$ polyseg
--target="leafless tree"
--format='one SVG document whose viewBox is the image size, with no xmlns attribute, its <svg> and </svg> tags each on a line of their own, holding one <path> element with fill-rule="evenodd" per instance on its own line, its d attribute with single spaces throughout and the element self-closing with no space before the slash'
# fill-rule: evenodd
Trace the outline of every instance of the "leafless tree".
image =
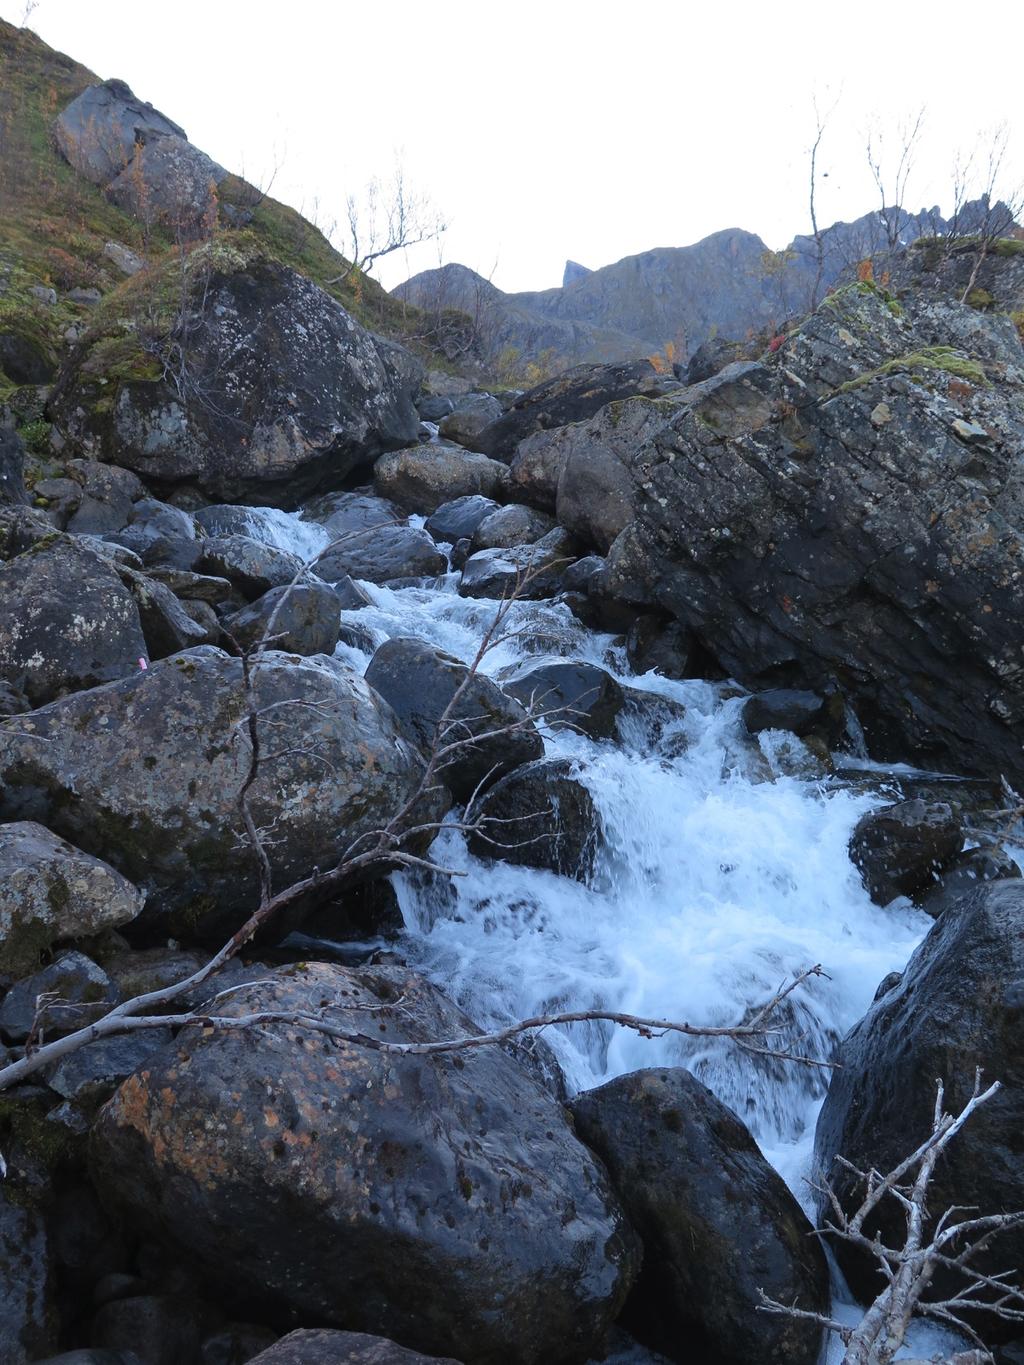
<svg viewBox="0 0 1024 1365">
<path fill-rule="evenodd" d="M 821 1231 L 853 1246 L 875 1258 L 886 1283 L 857 1326 L 846 1325 L 829 1317 L 775 1301 L 762 1294 L 762 1311 L 813 1321 L 839 1336 L 846 1347 L 842 1365 L 890 1365 L 904 1341 L 913 1316 L 927 1316 L 962 1333 L 975 1343 L 977 1350 L 954 1358 L 964 1365 L 993 1359 L 965 1315 L 983 1311 L 1007 1322 L 1024 1322 L 1024 1290 L 1016 1283 L 1017 1270 L 989 1274 L 971 1264 L 1003 1230 L 1024 1225 L 1024 1211 L 978 1215 L 976 1208 L 950 1207 L 932 1224 L 927 1205 L 931 1178 L 943 1153 L 974 1113 L 1001 1090 L 999 1081 L 983 1089 L 979 1069 L 970 1098 L 957 1116 L 944 1112 L 944 1085 L 938 1080 L 930 1135 L 908 1156 L 885 1175 L 874 1169 L 863 1171 L 839 1155 L 835 1160 L 854 1175 L 865 1191 L 861 1204 L 848 1215 L 828 1181 L 819 1186 L 830 1212 Z M 878 1232 L 866 1230 L 883 1200 L 895 1200 L 903 1210 L 906 1226 L 901 1246 L 885 1246 Z M 943 1298 L 929 1299 L 925 1296 L 938 1272 L 951 1273 L 958 1287 Z"/>
<path fill-rule="evenodd" d="M 42 1000 L 24 1054 L 0 1068 L 0 1092 L 97 1040 L 131 1031 L 192 1025 L 237 1029 L 270 1022 L 286 1022 L 378 1051 L 430 1055 L 503 1043 L 520 1034 L 562 1024 L 605 1020 L 652 1038 L 667 1033 L 729 1039 L 745 1051 L 812 1066 L 829 1067 L 831 1063 L 800 1055 L 784 1043 L 780 1007 L 799 986 L 824 973 L 819 965 L 809 967 L 779 987 L 772 997 L 733 1025 L 704 1025 L 598 1009 L 562 1011 L 521 1020 L 492 1032 L 420 1043 L 392 1043 L 340 1023 L 328 1006 L 311 1013 L 263 1011 L 235 1016 L 218 1013 L 218 1005 L 238 987 L 230 987 L 214 995 L 204 1006 L 174 1013 L 166 1008 L 212 978 L 283 911 L 324 892 L 342 887 L 365 871 L 409 867 L 449 876 L 461 875 L 433 861 L 428 854 L 414 851 L 446 823 L 423 812 L 442 785 L 445 766 L 486 740 L 524 728 L 536 718 L 528 709 L 516 720 L 482 729 L 468 722 L 460 707 L 487 654 L 517 632 L 509 627 L 510 612 L 528 590 L 535 571 L 529 565 L 497 605 L 475 655 L 437 721 L 434 736 L 414 790 L 380 827 L 354 839 L 329 870 L 316 870 L 276 891 L 266 832 L 258 828 L 248 799 L 267 756 L 265 741 L 273 719 L 257 700 L 256 679 L 267 650 L 274 646 L 279 615 L 287 594 L 282 595 L 256 645 L 242 657 L 246 712 L 235 727 L 236 741 L 248 746 L 248 761 L 237 799 L 240 821 L 257 865 L 258 901 L 250 916 L 203 966 L 179 982 L 126 999 L 86 1026 L 46 1042 L 46 1015 L 62 1002 Z M 471 797 L 457 826 L 467 832 L 495 823 L 474 810 L 485 777 Z M 339 538 L 298 569 L 288 588 L 300 584 L 322 556 L 350 537 Z"/>
<path fill-rule="evenodd" d="M 925 109 L 921 109 L 897 126 L 894 153 L 889 153 L 886 135 L 877 123 L 868 129 L 866 143 L 867 161 L 880 198 L 879 219 L 887 247 L 892 250 L 900 245 L 908 186 L 925 120 Z"/>
<path fill-rule="evenodd" d="M 325 283 L 336 284 L 353 275 L 370 273 L 377 261 L 397 251 L 438 239 L 448 230 L 449 222 L 426 195 L 410 187 L 406 180 L 404 168 L 399 160 L 389 182 L 375 177 L 370 180 L 361 196 L 349 194 L 346 201 L 346 231 L 341 251 L 351 262 L 350 269 Z"/>
</svg>

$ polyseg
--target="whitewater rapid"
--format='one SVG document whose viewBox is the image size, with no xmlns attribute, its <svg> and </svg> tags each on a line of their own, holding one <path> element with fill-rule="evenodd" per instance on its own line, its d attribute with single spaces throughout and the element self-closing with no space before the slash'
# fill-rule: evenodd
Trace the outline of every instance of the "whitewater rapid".
<svg viewBox="0 0 1024 1365">
<path fill-rule="evenodd" d="M 558 1010 L 601 1009 L 710 1024 L 737 1022 L 797 974 L 818 963 L 827 975 L 807 980 L 790 998 L 786 1040 L 807 1055 L 827 1060 L 835 1044 L 868 1009 L 881 978 L 902 968 L 932 922 L 907 902 L 882 909 L 871 903 L 846 849 L 859 816 L 887 799 L 836 778 L 822 778 L 799 741 L 774 731 L 752 740 L 742 729 L 743 692 L 735 686 L 633 675 L 613 637 L 584 629 L 562 603 L 514 603 L 500 644 L 483 659 L 482 671 L 499 681 L 554 659 L 592 662 L 652 698 L 652 715 L 635 714 L 621 724 L 619 743 L 541 725 L 547 755 L 570 759 L 601 817 L 602 849 L 589 886 L 548 872 L 473 857 L 457 828 L 441 830 L 431 859 L 461 874 L 450 879 L 405 872 L 393 877 L 405 925 L 401 955 L 433 979 L 483 1028 Z M 649 1039 L 601 1022 L 545 1031 L 571 1091 L 587 1089 L 633 1069 L 662 1065 L 685 1065 L 738 1113 L 807 1210 L 814 1126 L 828 1073 L 805 1066 L 766 1062 L 731 1045 L 672 1035 Z M 469 663 L 497 604 L 457 596 L 458 574 L 427 587 L 389 588 L 362 583 L 371 605 L 342 613 L 343 624 L 370 632 L 374 648 L 389 638 L 412 635 Z M 253 534 L 309 558 L 327 543 L 323 527 L 289 514 L 253 509 Z M 373 653 L 342 643 L 336 653 L 362 672 Z M 935 1347 L 941 1336 L 915 1334 L 915 1351 Z"/>
</svg>

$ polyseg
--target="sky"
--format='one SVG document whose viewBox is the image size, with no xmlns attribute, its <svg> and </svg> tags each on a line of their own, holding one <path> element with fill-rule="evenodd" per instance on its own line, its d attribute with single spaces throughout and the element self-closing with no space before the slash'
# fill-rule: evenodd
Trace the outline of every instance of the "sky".
<svg viewBox="0 0 1024 1365">
<path fill-rule="evenodd" d="M 865 153 L 867 127 L 880 129 L 890 167 L 900 146 L 900 130 L 924 107 L 925 119 L 904 204 L 911 210 L 949 202 L 957 153 L 990 147 L 995 126 L 1009 120 L 1019 99 L 1020 10 L 1008 0 L 990 0 L 979 23 L 959 6 L 945 19 L 942 3 L 748 3 L 525 0 L 501 6 L 484 0 L 403 0 L 357 5 L 345 0 L 183 0 L 155 9 L 131 0 L 38 0 L 27 22 L 46 41 L 105 77 L 119 77 L 185 129 L 192 141 L 220 162 L 303 211 L 325 229 L 345 222 L 348 195 L 364 204 L 369 181 L 392 182 L 395 170 L 450 224 L 442 239 L 380 261 L 375 273 L 389 289 L 417 271 L 460 260 L 508 291 L 559 285 L 567 257 L 594 268 L 656 246 L 682 246 L 722 228 L 747 227 L 776 249 L 810 228 L 808 151 L 816 133 L 815 104 L 828 117 L 819 154 L 818 211 L 821 224 L 859 216 L 878 201 Z M 1011 188 L 1024 181 L 1024 150 L 1012 129 L 1005 181 Z M 0 17 L 22 23 L 26 0 L 0 0 Z"/>
</svg>

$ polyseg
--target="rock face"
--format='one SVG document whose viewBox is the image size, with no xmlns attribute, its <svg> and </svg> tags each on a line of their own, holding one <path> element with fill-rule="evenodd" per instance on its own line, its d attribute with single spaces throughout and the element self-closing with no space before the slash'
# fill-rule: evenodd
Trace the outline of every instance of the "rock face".
<svg viewBox="0 0 1024 1365">
<path fill-rule="evenodd" d="M 649 360 L 598 366 L 578 366 L 555 378 L 539 385 L 520 396 L 504 414 L 476 436 L 475 447 L 484 453 L 497 459 L 510 462 L 520 441 L 536 432 L 566 425 L 589 417 L 611 401 L 657 390 L 657 375 Z"/>
<path fill-rule="evenodd" d="M 254 860 L 243 834 L 236 802 L 249 760 L 247 744 L 233 737 L 247 710 L 239 660 L 209 647 L 171 657 L 128 679 L 72 696 L 0 726 L 0 781 L 6 786 L 0 810 L 6 818 L 38 818 L 91 853 L 102 854 L 148 892 L 147 919 L 166 916 L 180 931 L 207 937 L 238 926 L 255 906 Z M 254 697 L 263 714 L 265 759 L 251 794 L 256 827 L 275 829 L 267 848 L 277 886 L 333 863 L 358 833 L 379 826 L 416 787 L 421 761 L 401 739 L 393 716 L 357 676 L 332 661 L 298 661 L 294 657 L 267 652 L 256 673 Z"/>
<path fill-rule="evenodd" d="M 631 1072 L 576 1098 L 571 1106 L 578 1134 L 602 1159 L 644 1246 L 643 1269 L 628 1303 L 624 1320 L 642 1341 L 676 1361 L 698 1360 L 716 1365 L 815 1365 L 822 1335 L 816 1326 L 758 1313 L 759 1290 L 788 1304 L 796 1301 L 807 1311 L 825 1312 L 830 1299 L 826 1260 L 802 1211 L 739 1119 L 693 1076 L 680 1068 Z"/>
<path fill-rule="evenodd" d="M 432 513 L 445 503 L 474 494 L 500 501 L 508 488 L 508 471 L 504 465 L 481 454 L 466 451 L 461 446 L 432 443 L 392 452 L 378 460 L 373 474 L 377 492 L 409 511 L 420 513 Z"/>
<path fill-rule="evenodd" d="M 481 735 L 479 742 L 451 753 L 438 774 L 459 801 L 468 800 L 480 783 L 493 780 L 543 754 L 542 740 L 520 704 L 484 675 L 477 673 L 457 702 L 449 718 L 453 727 L 441 742 L 451 744 Z M 389 640 L 376 651 L 366 672 L 366 682 L 391 705 L 407 738 L 425 753 L 435 741 L 438 723 L 469 671 L 460 661 L 417 639 L 398 638 Z"/>
<path fill-rule="evenodd" d="M 412 400 L 412 382 L 399 371 L 388 347 L 358 325 L 341 306 L 315 284 L 285 266 L 269 260 L 222 260 L 206 245 L 192 254 L 192 268 L 203 287 L 195 300 L 189 357 L 190 381 L 184 394 L 161 380 L 125 380 L 104 403 L 90 371 L 88 347 L 80 348 L 59 382 L 53 403 L 58 424 L 79 445 L 138 473 L 156 485 L 192 484 L 213 500 L 244 500 L 294 506 L 316 488 L 337 486 L 356 468 L 369 465 L 381 452 L 413 441 L 420 424 Z M 203 272 L 202 252 L 211 253 L 209 272 Z"/>
<path fill-rule="evenodd" d="M 930 1185 L 929 1210 L 934 1218 L 953 1205 L 977 1206 L 979 1216 L 1024 1206 L 1020 1158 L 1024 1113 L 1024 1026 L 1019 1003 L 1024 982 L 1024 882 L 1008 879 L 981 886 L 947 908 L 913 956 L 897 985 L 880 997 L 844 1041 L 819 1120 L 816 1138 L 816 1165 L 828 1175 L 845 1208 L 851 1212 L 863 1196 L 852 1189 L 850 1173 L 832 1162 L 837 1153 L 861 1168 L 888 1172 L 931 1132 L 937 1078 L 945 1082 L 945 1111 L 957 1114 L 971 1094 L 976 1067 L 984 1068 L 984 1084 L 999 1079 L 1004 1088 L 971 1118 L 943 1155 Z M 1024 1231 L 1019 1228 L 1002 1233 L 974 1267 L 991 1272 L 1024 1263 Z M 836 1255 L 855 1292 L 866 1299 L 878 1292 L 878 1272 L 841 1244 L 835 1244 Z M 895 1201 L 880 1204 L 877 1224 L 864 1227 L 869 1235 L 879 1227 L 884 1240 L 902 1235 L 903 1213 Z M 990 1315 L 978 1315 L 973 1324 L 984 1335 L 994 1327 Z"/>
<path fill-rule="evenodd" d="M 100 1187 L 149 1236 L 156 1227 L 235 1302 L 253 1303 L 403 1341 L 413 1348 L 490 1365 L 580 1364 L 591 1356 L 620 1307 L 636 1267 L 634 1244 L 601 1167 L 575 1139 L 557 1102 L 500 1050 L 473 1050 L 458 1058 L 384 1055 L 357 1044 L 334 1043 L 286 1025 L 269 1025 L 256 1046 L 242 1030 L 183 1037 L 128 1080 L 98 1118 L 92 1137 L 92 1165 Z M 396 1042 L 445 1038 L 473 1032 L 473 1025 L 433 987 L 402 969 L 349 970 L 324 963 L 282 969 L 225 1002 L 227 1011 L 267 1008 L 308 1010 L 327 1000 L 338 1023 L 362 1032 L 372 1006 L 373 1037 Z"/>
<path fill-rule="evenodd" d="M 857 709 L 873 753 L 943 764 L 957 771 L 1003 773 L 1016 784 L 1024 777 L 1020 734 L 1024 711 L 1021 641 L 1024 469 L 1015 455 L 1024 437 L 1024 357 L 1011 323 L 941 299 L 904 309 L 868 284 L 856 284 L 828 298 L 762 367 L 732 366 L 689 393 L 691 401 L 633 460 L 636 519 L 612 547 L 610 573 L 622 596 L 656 601 L 690 627 L 726 670 L 749 684 L 824 687 L 836 679 Z"/>
<path fill-rule="evenodd" d="M 131 922 L 141 912 L 145 897 L 139 890 L 104 862 L 81 851 L 32 820 L 0 825 L 0 971 L 20 975 L 36 969 L 40 955 L 62 941 L 90 935 Z"/>
<path fill-rule="evenodd" d="M 600 821 L 588 790 L 574 777 L 571 760 L 541 759 L 510 772 L 485 794 L 478 808 L 481 815 L 496 822 L 469 836 L 470 849 L 479 856 L 552 871 L 587 883 L 591 875 L 600 839 Z"/>
<path fill-rule="evenodd" d="M 958 854 L 963 844 L 964 832 L 960 818 L 948 804 L 914 799 L 897 803 L 882 810 L 870 812 L 857 823 L 850 842 L 850 859 L 860 869 L 866 887 L 875 902 L 884 906 L 900 895 L 911 895 L 934 884 L 942 867 Z"/>
<path fill-rule="evenodd" d="M 0 566 L 0 600 L 5 605 L 0 626 L 0 676 L 24 691 L 37 706 L 65 692 L 95 686 L 139 670 L 139 658 L 148 654 L 136 603 L 108 562 L 73 538 L 63 536 L 51 544 L 41 544 Z"/>
</svg>

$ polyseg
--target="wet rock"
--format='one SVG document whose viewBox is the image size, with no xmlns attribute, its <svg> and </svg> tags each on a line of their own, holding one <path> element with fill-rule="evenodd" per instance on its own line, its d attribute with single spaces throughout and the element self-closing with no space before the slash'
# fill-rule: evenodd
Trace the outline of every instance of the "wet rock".
<svg viewBox="0 0 1024 1365">
<path fill-rule="evenodd" d="M 128 1080 L 99 1118 L 92 1135 L 92 1169 L 100 1187 L 137 1227 L 154 1228 L 230 1299 L 401 1340 L 416 1350 L 449 1352 L 482 1365 L 578 1362 L 589 1358 L 617 1313 L 635 1268 L 633 1244 L 599 1165 L 574 1138 L 558 1104 L 499 1050 L 473 1050 L 458 1058 L 388 1055 L 271 1023 L 255 1047 L 244 1031 L 191 1032 Z M 374 1036 L 386 1041 L 444 1038 L 472 1030 L 473 1025 L 432 986 L 404 969 L 348 970 L 318 962 L 279 970 L 224 1003 L 227 1012 L 264 1008 L 308 1010 L 327 998 L 339 1023 L 363 1031 L 371 1006 Z"/>
<path fill-rule="evenodd" d="M 475 552 L 465 562 L 458 593 L 463 596 L 497 599 L 515 594 L 520 600 L 537 600 L 556 595 L 562 588 L 563 575 L 576 559 L 576 546 L 570 535 L 560 527 L 533 544 L 517 546 L 510 549 L 492 549 Z"/>
<path fill-rule="evenodd" d="M 410 511 L 429 515 L 445 503 L 461 497 L 475 494 L 499 500 L 503 499 L 508 487 L 508 470 L 504 465 L 483 455 L 469 452 L 457 445 L 428 444 L 395 451 L 381 457 L 374 467 L 374 482 L 378 493 Z"/>
<path fill-rule="evenodd" d="M 350 538 L 334 545 L 319 557 L 316 567 L 317 574 L 328 582 L 335 583 L 347 578 L 376 583 L 387 583 L 406 578 L 433 578 L 447 570 L 447 561 L 430 536 L 423 530 L 402 524 L 380 526 L 371 533 L 353 532 Z"/>
<path fill-rule="evenodd" d="M 37 1017 L 37 1009 L 42 1030 L 49 1039 L 69 1033 L 92 1022 L 117 1002 L 117 993 L 106 973 L 94 962 L 77 951 L 63 952 L 51 963 L 31 976 L 18 981 L 6 994 L 0 1007 L 0 1030 L 9 1042 L 20 1043 L 27 1038 Z M 50 997 L 45 1003 L 38 997 Z"/>
<path fill-rule="evenodd" d="M 449 1357 L 427 1356 L 400 1346 L 384 1338 L 365 1334 L 321 1329 L 302 1329 L 291 1333 L 255 1359 L 251 1365 L 460 1365 Z"/>
<path fill-rule="evenodd" d="M 911 958 L 898 984 L 878 999 L 842 1043 L 817 1128 L 814 1164 L 828 1177 L 844 1208 L 851 1212 L 863 1197 L 850 1172 L 833 1161 L 838 1153 L 857 1166 L 887 1172 L 917 1147 L 931 1131 L 938 1079 L 945 1082 L 945 1112 L 958 1114 L 971 1094 L 977 1068 L 984 1068 L 984 1086 L 998 1079 L 1004 1087 L 974 1115 L 944 1153 L 932 1177 L 927 1205 L 933 1219 L 952 1206 L 976 1206 L 979 1216 L 1024 1207 L 1024 1185 L 1019 1157 L 1024 1120 L 1024 1019 L 1020 1007 L 1024 967 L 1024 882 L 1015 879 L 988 883 L 962 896 L 946 909 Z M 1002 1232 L 991 1248 L 971 1263 L 988 1274 L 1024 1263 L 1024 1230 L 1019 1227 Z M 835 1240 L 834 1250 L 855 1294 L 869 1300 L 878 1292 L 879 1277 L 874 1263 Z M 877 1229 L 885 1240 L 905 1237 L 904 1212 L 895 1201 L 883 1201 L 864 1229 L 870 1237 Z M 1003 1338 L 1011 1334 L 985 1314 L 971 1320 L 984 1337 Z M 949 1287 L 939 1274 L 934 1284 L 935 1296 Z"/>
<path fill-rule="evenodd" d="M 520 395 L 506 412 L 476 436 L 476 448 L 497 459 L 511 461 L 519 443 L 535 432 L 564 426 L 588 418 L 608 403 L 643 392 L 656 384 L 657 377 L 653 366 L 647 359 L 607 365 L 581 365 Z"/>
<path fill-rule="evenodd" d="M 676 1361 L 728 1361 L 732 1365 L 815 1365 L 822 1335 L 816 1326 L 760 1313 L 759 1291 L 812 1312 L 827 1312 L 829 1301 L 828 1269 L 805 1215 L 736 1115 L 683 1068 L 633 1072 L 577 1097 L 570 1105 L 578 1135 L 600 1155 L 644 1245 L 643 1269 L 628 1302 L 623 1321 L 645 1343 Z"/>
<path fill-rule="evenodd" d="M 442 504 L 430 515 L 425 524 L 425 529 L 438 541 L 454 544 L 462 539 L 471 538 L 482 521 L 500 506 L 492 499 L 474 493 Z"/>
<path fill-rule="evenodd" d="M 23 691 L 36 706 L 65 692 L 92 687 L 138 670 L 138 658 L 148 653 L 135 602 L 107 561 L 70 537 L 60 537 L 50 544 L 31 549 L 0 566 L 0 599 L 5 605 L 0 627 L 0 676 Z"/>
<path fill-rule="evenodd" d="M 247 745 L 235 740 L 237 722 L 248 713 L 240 660 L 206 647 L 159 662 L 124 681 L 65 699 L 18 719 L 16 730 L 0 725 L 0 780 L 6 784 L 1 811 L 32 810 L 87 849 L 99 851 L 150 891 L 146 922 L 200 937 L 235 929 L 255 905 L 254 860 L 240 824 L 236 798 L 249 764 Z M 267 651 L 255 673 L 253 698 L 260 713 L 266 757 L 250 794 L 256 827 L 275 829 L 267 847 L 276 886 L 333 864 L 353 839 L 387 819 L 417 787 L 421 760 L 401 740 L 394 718 L 358 676 L 333 661 L 314 662 Z"/>
<path fill-rule="evenodd" d="M 451 744 L 482 736 L 473 746 L 461 747 L 449 756 L 439 774 L 458 802 L 468 800 L 480 783 L 493 780 L 543 754 L 542 740 L 521 706 L 490 679 L 478 672 L 457 702 L 449 719 L 455 726 L 442 742 Z M 417 639 L 391 639 L 377 649 L 366 672 L 366 680 L 392 707 L 407 738 L 426 754 L 434 742 L 441 717 L 468 676 L 468 668 L 458 660 Z"/>
<path fill-rule="evenodd" d="M 455 401 L 454 411 L 440 419 L 439 435 L 444 439 L 475 451 L 475 440 L 481 431 L 502 416 L 503 409 L 498 399 L 485 392 L 463 396 Z"/>
<path fill-rule="evenodd" d="M 373 532 L 392 523 L 406 523 L 405 514 L 392 501 L 364 492 L 341 492 L 322 495 L 302 508 L 302 520 L 319 522 L 334 537 L 350 531 Z"/>
<path fill-rule="evenodd" d="M 16 1201 L 7 1190 L 0 1188 L 0 1358 L 8 1365 L 25 1365 L 56 1349 L 55 1329 L 57 1308 L 56 1281 L 44 1219 L 35 1209 Z"/>
<path fill-rule="evenodd" d="M 279 1335 L 265 1327 L 249 1323 L 232 1323 L 208 1336 L 202 1342 L 200 1354 L 201 1365 L 246 1365 L 272 1346 Z"/>
<path fill-rule="evenodd" d="M 788 731 L 800 737 L 816 735 L 828 742 L 837 742 L 845 727 L 845 705 L 841 694 L 834 692 L 825 696 L 795 689 L 775 689 L 752 696 L 743 706 L 742 717 L 747 733 L 754 734 L 773 729 Z"/>
<path fill-rule="evenodd" d="M 544 664 L 504 684 L 506 690 L 536 714 L 543 715 L 546 724 L 554 728 L 568 727 L 577 729 L 593 739 L 609 738 L 614 734 L 616 719 L 624 703 L 623 690 L 616 680 L 604 670 L 594 665 L 576 662 Z"/>
<path fill-rule="evenodd" d="M 472 547 L 474 551 L 490 548 L 511 548 L 517 546 L 534 544 L 555 529 L 557 524 L 554 519 L 539 511 L 521 505 L 511 504 L 490 513 L 478 525 L 472 537 Z"/>
<path fill-rule="evenodd" d="M 134 1351 L 145 1365 L 185 1365 L 198 1360 L 203 1331 L 202 1310 L 194 1298 L 181 1295 L 138 1295 L 109 1302 L 100 1308 L 93 1320 L 92 1335 L 95 1346 L 116 1351 Z"/>
<path fill-rule="evenodd" d="M 161 378 L 120 383 L 114 403 L 105 402 L 91 346 L 82 344 L 65 370 L 51 402 L 59 428 L 88 452 L 94 449 L 156 485 L 188 485 L 212 500 L 265 502 L 293 507 L 321 487 L 336 487 L 356 469 L 370 464 L 381 452 L 414 441 L 419 421 L 411 400 L 413 381 L 395 348 L 362 329 L 332 297 L 308 279 L 278 262 L 256 258 L 236 263 L 212 243 L 197 250 L 210 253 L 209 273 L 193 251 L 195 325 L 190 333 L 190 386 L 185 397 Z"/>
<path fill-rule="evenodd" d="M 692 638 L 687 630 L 677 622 L 667 620 L 659 614 L 645 613 L 634 618 L 627 631 L 626 650 L 630 664 L 638 674 L 654 671 L 667 678 L 679 680 L 691 676 L 695 652 Z"/>
<path fill-rule="evenodd" d="M 453 398 L 447 396 L 426 394 L 419 397 L 416 401 L 416 406 L 422 422 L 438 423 L 454 410 Z"/>
<path fill-rule="evenodd" d="M 21 976 L 36 969 L 40 955 L 56 943 L 97 934 L 104 929 L 129 923 L 141 912 L 145 896 L 106 863 L 81 851 L 35 822 L 0 823 L 0 970 Z"/>
<path fill-rule="evenodd" d="M 959 816 L 949 804 L 912 799 L 864 815 L 855 827 L 850 843 L 850 857 L 860 871 L 870 895 L 877 904 L 885 905 L 900 895 L 910 895 L 933 884 L 937 872 L 960 851 L 963 841 L 963 829 Z"/>
<path fill-rule="evenodd" d="M 469 837 L 470 849 L 478 856 L 551 871 L 586 883 L 591 876 L 600 839 L 600 822 L 590 794 L 574 774 L 574 766 L 570 760 L 542 759 L 510 772 L 485 794 L 476 811 L 487 823 Z"/>
<path fill-rule="evenodd" d="M 274 588 L 243 609 L 224 618 L 223 630 L 243 650 L 250 649 L 263 640 L 267 640 L 267 647 L 284 652 L 301 655 L 332 654 L 338 642 L 340 604 L 337 594 L 325 582 L 310 582 Z"/>
<path fill-rule="evenodd" d="M 274 588 L 287 586 L 301 573 L 302 563 L 298 556 L 247 536 L 233 534 L 225 537 L 212 537 L 203 541 L 195 565 L 198 572 L 226 579 L 236 587 L 252 602 Z"/>
<path fill-rule="evenodd" d="M 1021 878 L 1022 874 L 1020 866 L 1002 847 L 992 844 L 964 850 L 947 861 L 938 873 L 935 884 L 915 894 L 916 904 L 935 919 L 960 896 L 977 888 L 980 883 Z"/>
<path fill-rule="evenodd" d="M 154 1054 L 171 1042 L 173 1036 L 171 1028 L 152 1027 L 143 1030 L 107 1037 L 69 1054 L 56 1064 L 48 1074 L 47 1083 L 56 1093 L 90 1113 L 107 1101 L 121 1083 Z"/>
</svg>

